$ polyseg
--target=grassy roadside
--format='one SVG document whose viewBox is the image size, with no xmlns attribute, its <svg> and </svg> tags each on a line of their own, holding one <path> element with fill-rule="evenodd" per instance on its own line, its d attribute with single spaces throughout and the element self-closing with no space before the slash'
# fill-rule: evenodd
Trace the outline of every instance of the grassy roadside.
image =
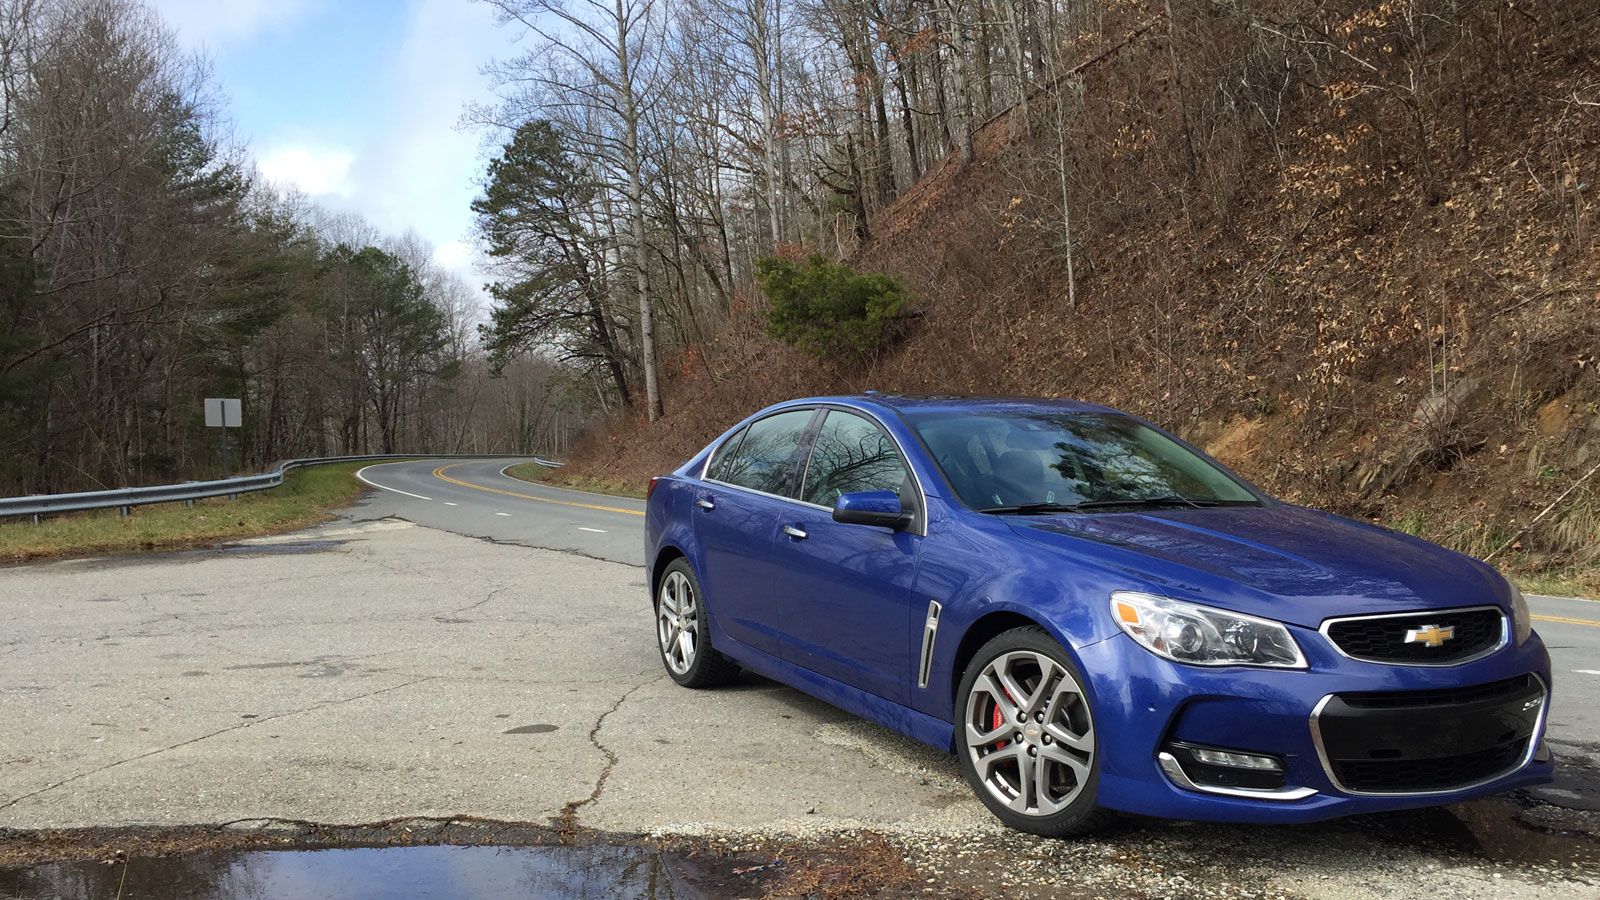
<svg viewBox="0 0 1600 900">
<path fill-rule="evenodd" d="M 1511 578 L 1524 593 L 1559 597 L 1600 598 L 1600 568 L 1583 568 L 1534 573 L 1508 573 Z"/>
<path fill-rule="evenodd" d="M 574 489 L 588 492 L 641 499 L 645 498 L 645 486 L 617 479 L 601 479 L 584 476 L 574 476 L 564 475 L 561 469 L 550 468 L 533 462 L 528 462 L 509 467 L 505 473 L 524 481 Z"/>
<path fill-rule="evenodd" d="M 115 509 L 49 518 L 37 526 L 25 521 L 0 525 L 0 562 L 15 562 L 56 556 L 123 553 L 188 547 L 291 530 L 325 521 L 329 510 L 350 503 L 367 489 L 352 476 L 367 463 L 347 463 L 291 471 L 283 486 L 267 491 L 241 495 L 234 501 L 218 498 L 198 502 L 190 509 L 179 503 L 134 508 L 132 516 L 122 518 Z"/>
</svg>

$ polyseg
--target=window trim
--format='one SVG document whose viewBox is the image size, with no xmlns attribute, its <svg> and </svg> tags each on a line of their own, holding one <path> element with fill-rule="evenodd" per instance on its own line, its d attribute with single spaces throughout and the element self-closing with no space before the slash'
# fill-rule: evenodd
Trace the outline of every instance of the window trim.
<svg viewBox="0 0 1600 900">
<path fill-rule="evenodd" d="M 711 459 L 723 443 L 743 436 L 756 422 L 781 414 L 806 410 L 822 412 L 836 409 L 866 418 L 874 424 L 888 437 L 903 461 L 917 489 L 913 525 L 905 531 L 918 536 L 927 537 L 929 519 L 927 494 L 921 478 L 903 444 L 889 428 L 883 418 L 875 412 L 839 404 L 816 404 L 780 408 L 747 423 L 733 435 L 718 443 L 706 457 L 698 475 L 700 481 L 758 496 L 782 501 L 803 507 L 832 513 L 833 508 L 811 503 L 798 498 L 774 494 L 712 478 L 707 475 Z M 808 468 L 818 428 L 825 417 L 814 417 L 801 436 Z M 799 488 L 804 489 L 804 470 L 802 470 Z"/>
</svg>

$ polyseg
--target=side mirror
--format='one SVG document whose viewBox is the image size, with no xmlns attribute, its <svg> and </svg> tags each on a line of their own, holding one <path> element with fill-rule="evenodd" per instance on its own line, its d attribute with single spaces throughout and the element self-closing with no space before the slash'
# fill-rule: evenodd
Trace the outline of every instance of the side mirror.
<svg viewBox="0 0 1600 900">
<path fill-rule="evenodd" d="M 891 491 L 861 491 L 841 494 L 832 511 L 833 520 L 840 523 L 865 525 L 889 528 L 893 530 L 902 530 L 910 527 L 915 519 L 911 511 L 904 510 L 899 495 Z"/>
</svg>

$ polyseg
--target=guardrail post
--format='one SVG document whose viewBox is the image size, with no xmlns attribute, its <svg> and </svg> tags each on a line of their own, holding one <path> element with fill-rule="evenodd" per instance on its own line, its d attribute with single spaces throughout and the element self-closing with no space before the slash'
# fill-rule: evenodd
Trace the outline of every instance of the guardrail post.
<svg viewBox="0 0 1600 900">
<path fill-rule="evenodd" d="M 32 524 L 36 526 L 41 523 L 41 516 L 36 513 L 31 516 Z"/>
<path fill-rule="evenodd" d="M 124 518 L 131 516 L 131 506 L 125 505 L 120 507 L 120 516 Z"/>
<path fill-rule="evenodd" d="M 187 499 L 183 501 L 186 508 L 193 508 L 195 501 L 192 499 Z"/>
</svg>

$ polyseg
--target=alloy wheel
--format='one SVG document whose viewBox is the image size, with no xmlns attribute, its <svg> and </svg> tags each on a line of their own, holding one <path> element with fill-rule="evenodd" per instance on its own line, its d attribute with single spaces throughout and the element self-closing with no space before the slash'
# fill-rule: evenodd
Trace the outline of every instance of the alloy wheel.
<svg viewBox="0 0 1600 900">
<path fill-rule="evenodd" d="M 1068 806 L 1089 783 L 1094 751 L 1094 738 L 1089 706 L 1080 684 L 1062 665 L 1045 654 L 1030 650 L 1017 650 L 999 654 L 985 666 L 973 684 L 966 700 L 965 723 L 966 745 L 977 774 L 991 795 L 1013 811 L 1028 816 L 1050 816 Z"/>
<path fill-rule="evenodd" d="M 693 585 L 681 572 L 671 571 L 662 581 L 657 607 L 658 637 L 663 657 L 668 667 L 674 674 L 683 675 L 693 666 L 697 649 L 699 608 Z"/>
</svg>

